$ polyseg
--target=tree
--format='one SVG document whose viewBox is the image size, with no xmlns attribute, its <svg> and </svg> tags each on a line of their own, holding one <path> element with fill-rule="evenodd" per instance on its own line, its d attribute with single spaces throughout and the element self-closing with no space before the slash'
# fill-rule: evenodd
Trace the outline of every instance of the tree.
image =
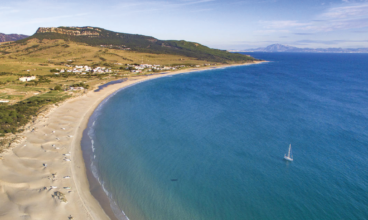
<svg viewBox="0 0 368 220">
<path fill-rule="evenodd" d="M 63 88 L 59 85 L 58 85 L 54 87 L 54 90 L 58 90 L 61 91 L 62 89 Z"/>
</svg>

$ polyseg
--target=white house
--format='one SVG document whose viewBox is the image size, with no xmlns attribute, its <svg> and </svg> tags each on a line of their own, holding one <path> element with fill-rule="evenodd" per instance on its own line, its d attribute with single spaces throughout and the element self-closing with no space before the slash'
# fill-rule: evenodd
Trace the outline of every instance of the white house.
<svg viewBox="0 0 368 220">
<path fill-rule="evenodd" d="M 84 88 L 82 87 L 70 87 L 70 90 L 74 91 L 79 90 L 84 90 Z"/>
<path fill-rule="evenodd" d="M 19 80 L 23 82 L 27 82 L 33 80 L 37 79 L 36 78 L 36 76 L 31 76 L 29 77 L 20 77 Z"/>
</svg>

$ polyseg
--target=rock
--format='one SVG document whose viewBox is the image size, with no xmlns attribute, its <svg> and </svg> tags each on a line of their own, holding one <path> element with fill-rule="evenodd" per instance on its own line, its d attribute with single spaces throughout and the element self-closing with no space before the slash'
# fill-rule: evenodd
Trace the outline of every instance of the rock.
<svg viewBox="0 0 368 220">
<path fill-rule="evenodd" d="M 101 34 L 97 31 L 101 31 L 100 30 L 92 28 L 84 27 L 86 28 L 72 28 L 78 30 L 69 30 L 65 28 L 59 28 L 51 27 L 47 28 L 43 27 L 40 27 L 37 31 L 36 33 L 55 33 L 73 36 L 92 36 L 97 37 Z"/>
</svg>

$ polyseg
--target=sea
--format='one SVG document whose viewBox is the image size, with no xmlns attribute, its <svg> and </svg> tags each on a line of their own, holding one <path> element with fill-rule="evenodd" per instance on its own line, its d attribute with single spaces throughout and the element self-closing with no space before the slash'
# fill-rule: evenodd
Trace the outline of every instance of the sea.
<svg viewBox="0 0 368 220">
<path fill-rule="evenodd" d="M 102 102 L 92 115 L 83 136 L 82 147 L 87 168 L 103 191 L 96 198 L 116 215 L 116 219 L 148 220 L 304 220 L 368 219 L 368 54 L 267 53 L 247 53 L 252 56 L 270 62 L 259 64 L 206 70 L 164 77 L 143 82 L 118 91 Z M 291 143 L 293 162 L 283 160 Z"/>
</svg>

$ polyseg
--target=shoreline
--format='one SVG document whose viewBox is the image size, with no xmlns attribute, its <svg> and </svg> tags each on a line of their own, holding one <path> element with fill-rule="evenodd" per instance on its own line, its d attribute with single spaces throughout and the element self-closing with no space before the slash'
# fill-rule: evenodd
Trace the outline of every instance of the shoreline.
<svg viewBox="0 0 368 220">
<path fill-rule="evenodd" d="M 0 219 L 23 219 L 27 217 L 34 219 L 66 219 L 70 216 L 76 219 L 114 219 L 111 210 L 104 209 L 96 198 L 89 186 L 95 184 L 88 181 L 87 165 L 83 156 L 81 143 L 84 131 L 88 128 L 88 124 L 92 115 L 103 100 L 122 89 L 149 80 L 179 74 L 237 66 L 249 65 L 262 63 L 267 61 L 257 61 L 250 63 L 214 66 L 181 70 L 166 73 L 134 77 L 120 83 L 109 85 L 98 92 L 90 91 L 82 96 L 67 100 L 44 116 L 40 116 L 32 126 L 37 128 L 33 131 L 27 131 L 20 134 L 26 138 L 20 143 L 2 153 L 0 160 Z M 62 202 L 59 197 L 66 197 L 67 203 Z M 61 196 L 57 192 L 60 192 L 66 196 Z"/>
</svg>

